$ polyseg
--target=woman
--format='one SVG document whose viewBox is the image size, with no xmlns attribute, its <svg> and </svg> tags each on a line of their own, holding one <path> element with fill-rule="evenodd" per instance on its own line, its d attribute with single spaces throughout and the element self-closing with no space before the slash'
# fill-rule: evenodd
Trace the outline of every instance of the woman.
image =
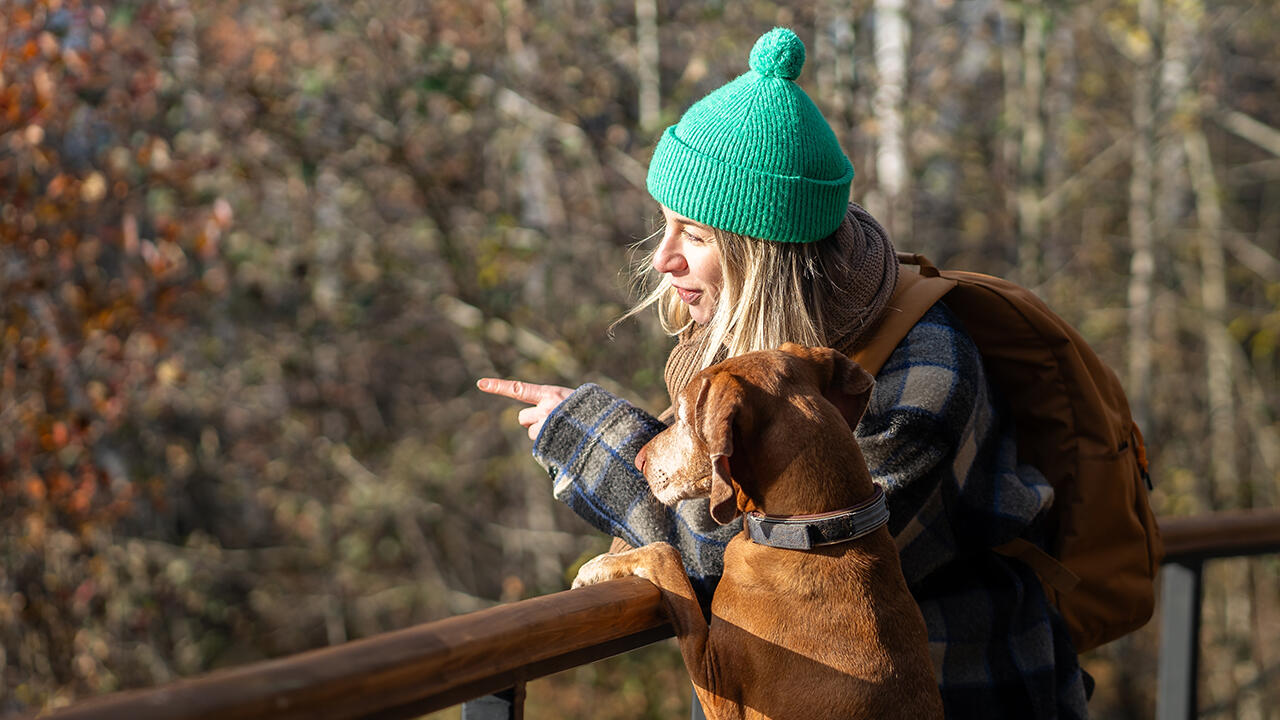
<svg viewBox="0 0 1280 720">
<path fill-rule="evenodd" d="M 631 313 L 656 304 L 665 330 L 680 338 L 667 363 L 665 379 L 673 399 L 697 371 L 725 358 L 790 342 L 833 347 L 848 354 L 859 347 L 891 298 L 899 274 L 894 249 L 883 228 L 865 210 L 847 201 L 854 170 L 821 113 L 794 81 L 804 62 L 804 46 L 790 30 L 778 28 L 761 37 L 750 54 L 750 70 L 693 105 L 661 138 L 650 165 L 647 186 L 662 212 L 666 226 L 650 264 L 660 283 Z M 929 628 L 932 655 L 948 717 L 1085 718 L 1086 682 L 1065 629 L 1029 567 L 989 550 L 1015 537 L 1034 535 L 1034 522 L 1052 501 L 1052 490 L 1037 471 L 1017 467 L 1012 432 L 988 386 L 976 346 L 941 302 L 907 334 L 878 374 L 868 410 L 855 431 L 874 479 L 886 489 L 904 573 Z M 656 502 L 632 462 L 640 447 L 665 426 L 660 420 L 590 383 L 575 390 L 485 378 L 479 388 L 531 403 L 518 417 L 534 442 L 534 456 L 552 475 L 555 495 L 600 529 L 634 546 L 661 540 L 677 546 L 706 608 L 722 569 L 723 548 L 741 527 L 715 525 L 704 501 L 689 501 L 673 511 Z"/>
</svg>

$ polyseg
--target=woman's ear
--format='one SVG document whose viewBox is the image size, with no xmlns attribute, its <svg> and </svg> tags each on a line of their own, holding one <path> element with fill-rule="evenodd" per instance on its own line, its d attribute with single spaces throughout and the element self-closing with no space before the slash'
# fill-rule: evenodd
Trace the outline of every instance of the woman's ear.
<svg viewBox="0 0 1280 720">
<path fill-rule="evenodd" d="M 711 467 L 710 513 L 712 518 L 720 524 L 728 524 L 739 514 L 737 503 L 738 486 L 733 480 L 730 468 L 730 458 L 734 451 L 734 427 L 743 403 L 744 393 L 742 388 L 733 377 L 727 374 L 719 374 L 714 376 L 700 394 L 696 415 L 698 422 L 696 426 L 707 449 Z"/>
</svg>

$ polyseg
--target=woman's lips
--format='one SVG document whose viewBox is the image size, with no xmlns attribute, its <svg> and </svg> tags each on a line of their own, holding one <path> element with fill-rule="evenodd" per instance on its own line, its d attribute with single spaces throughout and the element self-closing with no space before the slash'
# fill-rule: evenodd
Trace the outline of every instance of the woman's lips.
<svg viewBox="0 0 1280 720">
<path fill-rule="evenodd" d="M 677 292 L 682 301 L 688 304 L 695 304 L 702 295 L 701 291 L 688 290 L 677 286 L 673 286 Z"/>
</svg>

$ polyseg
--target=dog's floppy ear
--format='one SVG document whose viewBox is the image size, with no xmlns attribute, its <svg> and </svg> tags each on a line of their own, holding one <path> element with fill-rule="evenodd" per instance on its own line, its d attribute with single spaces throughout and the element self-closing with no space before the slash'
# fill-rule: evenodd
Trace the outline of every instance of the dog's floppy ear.
<svg viewBox="0 0 1280 720">
<path fill-rule="evenodd" d="M 869 403 L 871 391 L 875 383 L 873 376 L 841 352 L 831 349 L 826 349 L 830 359 L 830 373 L 829 380 L 823 391 L 824 397 L 839 410 L 851 429 L 855 429 L 864 414 Z"/>
<path fill-rule="evenodd" d="M 743 402 L 744 393 L 742 388 L 731 375 L 721 373 L 707 380 L 709 386 L 702 389 L 699 394 L 699 403 L 696 409 L 696 427 L 706 445 L 711 466 L 710 515 L 717 522 L 723 525 L 732 521 L 739 513 L 737 505 L 737 488 L 731 474 L 730 459 L 734 450 L 734 426 Z"/>
<path fill-rule="evenodd" d="M 709 513 L 713 520 L 722 525 L 728 524 L 740 515 L 737 503 L 737 491 L 731 475 L 729 456 L 721 455 L 712 457 L 712 478 L 709 509 Z"/>
<path fill-rule="evenodd" d="M 785 352 L 814 362 L 818 369 L 820 387 L 823 396 L 837 408 L 852 430 L 856 427 L 869 404 L 870 392 L 874 385 L 874 378 L 860 366 L 842 353 L 830 348 L 811 348 L 788 343 L 779 348 Z"/>
</svg>

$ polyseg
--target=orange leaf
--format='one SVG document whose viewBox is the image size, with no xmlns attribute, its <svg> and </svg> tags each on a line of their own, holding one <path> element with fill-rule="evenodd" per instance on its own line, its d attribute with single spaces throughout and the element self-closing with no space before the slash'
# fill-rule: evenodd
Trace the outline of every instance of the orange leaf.
<svg viewBox="0 0 1280 720">
<path fill-rule="evenodd" d="M 57 199 L 67 187 L 68 181 L 67 175 L 60 173 L 50 181 L 46 189 L 46 193 L 50 199 Z"/>
<path fill-rule="evenodd" d="M 29 476 L 25 484 L 25 489 L 28 495 L 34 500 L 38 502 L 44 500 L 46 496 L 46 486 L 42 479 L 36 476 Z"/>
</svg>

